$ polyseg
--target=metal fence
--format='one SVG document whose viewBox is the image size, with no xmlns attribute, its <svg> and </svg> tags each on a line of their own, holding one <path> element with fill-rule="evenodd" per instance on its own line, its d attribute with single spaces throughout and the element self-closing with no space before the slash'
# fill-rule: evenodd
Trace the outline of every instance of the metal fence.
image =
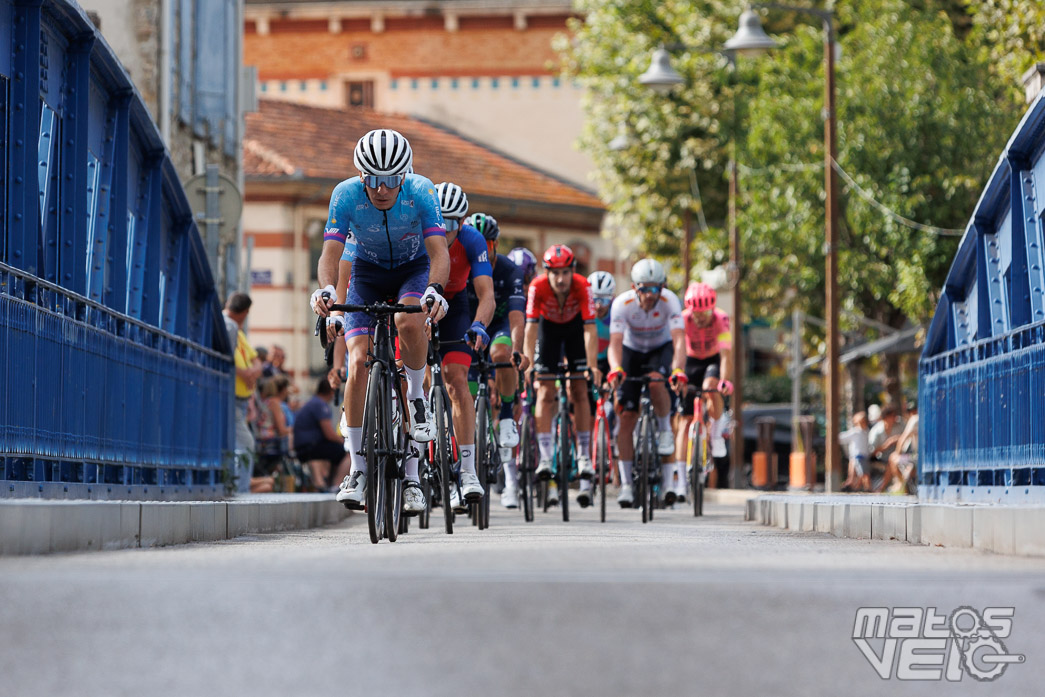
<svg viewBox="0 0 1045 697">
<path fill-rule="evenodd" d="M 119 498 L 201 498 L 221 496 L 223 461 L 231 447 L 232 368 L 227 337 L 204 249 L 179 179 L 147 110 L 125 71 L 81 9 L 67 0 L 0 0 L 0 194 L 3 234 L 0 238 L 0 496 Z"/>
<path fill-rule="evenodd" d="M 1045 214 L 1045 102 L 1040 94 L 1012 136 L 973 214 L 948 277 L 942 297 L 929 330 L 920 365 L 919 495 L 928 500 L 1015 503 L 1045 503 L 1045 238 L 1042 225 Z"/>
</svg>

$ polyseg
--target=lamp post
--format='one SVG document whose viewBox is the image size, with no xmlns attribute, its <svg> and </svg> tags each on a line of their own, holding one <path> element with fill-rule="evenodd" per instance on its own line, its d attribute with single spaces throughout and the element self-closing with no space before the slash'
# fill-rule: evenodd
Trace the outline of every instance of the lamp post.
<svg viewBox="0 0 1045 697">
<path fill-rule="evenodd" d="M 839 404 L 839 336 L 838 327 L 839 305 L 838 297 L 836 176 L 834 170 L 836 155 L 835 68 L 835 39 L 833 29 L 833 13 L 827 10 L 786 5 L 756 3 L 751 5 L 741 14 L 739 31 L 724 45 L 740 53 L 760 53 L 776 46 L 763 30 L 758 16 L 751 8 L 775 9 L 810 14 L 822 19 L 824 31 L 825 66 L 824 115 L 825 122 L 824 141 L 824 158 L 826 205 L 825 228 L 826 302 L 828 383 L 826 408 L 827 416 L 826 429 L 825 488 L 827 492 L 833 491 L 835 474 L 842 472 L 838 462 Z"/>
<path fill-rule="evenodd" d="M 730 312 L 735 326 L 730 365 L 730 372 L 734 388 L 733 396 L 735 428 L 730 461 L 734 487 L 738 489 L 741 483 L 744 459 L 743 412 L 744 359 L 741 284 L 743 273 L 740 251 L 740 239 L 736 207 L 738 187 L 736 152 L 736 103 L 734 94 L 734 136 L 731 148 L 729 195 L 729 240 L 730 260 L 727 266 L 727 282 L 732 291 Z M 655 51 L 649 68 L 638 80 L 661 94 L 666 94 L 677 85 L 684 82 L 684 78 L 671 67 L 669 48 L 680 50 L 686 49 L 707 53 L 723 53 L 705 48 L 694 48 L 682 45 L 662 46 Z M 689 250 L 692 240 L 691 225 L 687 214 L 683 262 L 686 266 L 685 275 L 687 287 L 689 279 Z M 731 65 L 734 65 L 734 53 L 748 53 L 750 49 L 736 50 L 727 43 L 725 54 Z M 776 46 L 775 42 L 762 32 L 761 45 L 765 48 Z M 751 45 L 758 43 L 757 37 L 750 37 Z"/>
</svg>

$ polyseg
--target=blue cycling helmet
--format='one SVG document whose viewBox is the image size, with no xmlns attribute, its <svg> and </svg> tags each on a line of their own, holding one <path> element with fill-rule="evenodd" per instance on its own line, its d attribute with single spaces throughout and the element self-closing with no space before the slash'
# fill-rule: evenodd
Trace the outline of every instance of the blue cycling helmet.
<svg viewBox="0 0 1045 697">
<path fill-rule="evenodd" d="M 534 254 L 529 249 L 518 247 L 511 250 L 507 256 L 514 263 L 523 271 L 524 282 L 529 283 L 536 274 L 537 260 Z"/>
</svg>

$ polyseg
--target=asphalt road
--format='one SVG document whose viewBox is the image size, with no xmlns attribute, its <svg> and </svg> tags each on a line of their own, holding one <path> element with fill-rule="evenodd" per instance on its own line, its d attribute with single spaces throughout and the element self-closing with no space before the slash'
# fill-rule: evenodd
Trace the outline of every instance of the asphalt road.
<svg viewBox="0 0 1045 697">
<path fill-rule="evenodd" d="M 333 528 L 168 548 L 0 559 L 0 695 L 670 695 L 720 695 L 1045 694 L 1045 561 L 879 541 L 856 541 L 765 528 L 743 521 L 741 507 L 709 504 L 707 517 L 697 520 L 684 510 L 664 511 L 644 527 L 634 511 L 611 511 L 609 523 L 570 507 L 574 521 L 564 525 L 555 512 L 525 525 L 519 513 L 496 510 L 488 532 L 460 524 L 454 535 L 414 529 L 395 544 L 370 545 L 362 515 Z M 943 615 L 959 607 L 1014 606 L 1015 614 L 1007 650 L 1027 656 L 992 682 L 909 682 L 879 677 L 851 639 L 856 609 L 862 606 L 935 607 Z"/>
</svg>

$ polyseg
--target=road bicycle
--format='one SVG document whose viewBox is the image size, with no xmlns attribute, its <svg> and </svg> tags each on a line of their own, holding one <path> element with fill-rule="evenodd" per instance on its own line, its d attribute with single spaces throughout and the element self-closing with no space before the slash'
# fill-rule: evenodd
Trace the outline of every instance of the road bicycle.
<svg viewBox="0 0 1045 697">
<path fill-rule="evenodd" d="M 403 464 L 411 443 L 406 432 L 405 404 L 402 378 L 395 357 L 395 341 L 397 334 L 394 318 L 398 313 L 418 313 L 424 311 L 420 305 L 403 305 L 393 302 L 380 302 L 368 304 L 333 304 L 330 311 L 365 313 L 376 319 L 374 332 L 368 348 L 366 366 L 369 370 L 364 408 L 361 451 L 367 465 L 365 506 L 371 543 L 377 544 L 383 537 L 394 543 L 401 529 L 402 497 L 404 471 Z M 325 349 L 328 342 L 323 317 L 317 323 L 316 331 Z"/>
<path fill-rule="evenodd" d="M 437 504 L 443 509 L 445 534 L 452 534 L 456 516 L 450 503 L 452 487 L 460 485 L 457 480 L 460 458 L 453 427 L 451 402 L 444 382 L 439 351 L 441 346 L 467 343 L 462 340 L 440 341 L 438 324 L 432 324 L 427 360 L 431 375 L 429 394 L 436 432 L 435 437 L 424 451 L 419 470 L 426 505 L 419 522 L 420 528 L 429 528 L 431 510 Z"/>
<path fill-rule="evenodd" d="M 575 442 L 575 435 L 568 390 L 568 381 L 581 380 L 589 381 L 588 374 L 567 374 L 565 365 L 559 365 L 555 374 L 538 375 L 535 380 L 539 381 L 556 381 L 558 409 L 553 422 L 553 432 L 555 436 L 555 452 L 552 463 L 552 479 L 556 480 L 559 490 L 559 504 L 562 510 L 562 518 L 565 523 L 569 521 L 568 491 L 570 481 L 577 477 Z M 544 506 L 548 506 L 546 497 Z"/>
<path fill-rule="evenodd" d="M 624 382 L 641 383 L 639 410 L 639 416 L 633 436 L 636 471 L 633 476 L 635 495 L 640 503 L 643 524 L 651 521 L 654 516 L 653 512 L 657 504 L 661 475 L 661 458 L 657 446 L 657 423 L 649 393 L 649 385 L 656 382 L 667 383 L 667 378 L 645 375 L 624 378 Z"/>
<path fill-rule="evenodd" d="M 478 374 L 478 385 L 475 400 L 476 427 L 475 456 L 476 474 L 484 491 L 483 498 L 478 502 L 470 504 L 474 522 L 480 530 L 488 529 L 490 516 L 490 491 L 502 466 L 498 433 L 495 422 L 490 416 L 492 408 L 489 396 L 489 381 L 494 371 L 504 368 L 516 368 L 515 364 L 508 362 L 490 362 L 488 346 L 473 361 L 472 366 Z M 469 336 L 474 342 L 474 334 L 469 331 Z"/>
<path fill-rule="evenodd" d="M 516 456 L 519 480 L 519 497 L 525 522 L 534 521 L 534 509 L 536 504 L 535 473 L 539 459 L 539 453 L 534 412 L 535 392 L 533 385 L 526 385 L 522 371 L 519 372 L 519 383 L 521 390 L 519 429 L 520 440 Z"/>
<path fill-rule="evenodd" d="M 693 419 L 689 426 L 687 441 L 687 476 L 693 500 L 694 517 L 703 516 L 704 492 L 708 476 L 715 466 L 711 451 L 711 415 L 705 404 L 705 396 L 719 391 L 715 390 L 698 389 L 694 386 L 688 386 L 686 395 L 695 394 L 694 398 Z"/>
<path fill-rule="evenodd" d="M 598 482 L 598 494 L 600 501 L 600 522 L 606 522 L 606 491 L 607 481 L 611 475 L 610 467 L 613 463 L 612 430 L 610 422 L 606 414 L 606 408 L 613 406 L 613 391 L 609 386 L 604 384 L 597 389 L 598 398 L 596 403 L 594 437 L 594 465 Z"/>
</svg>

